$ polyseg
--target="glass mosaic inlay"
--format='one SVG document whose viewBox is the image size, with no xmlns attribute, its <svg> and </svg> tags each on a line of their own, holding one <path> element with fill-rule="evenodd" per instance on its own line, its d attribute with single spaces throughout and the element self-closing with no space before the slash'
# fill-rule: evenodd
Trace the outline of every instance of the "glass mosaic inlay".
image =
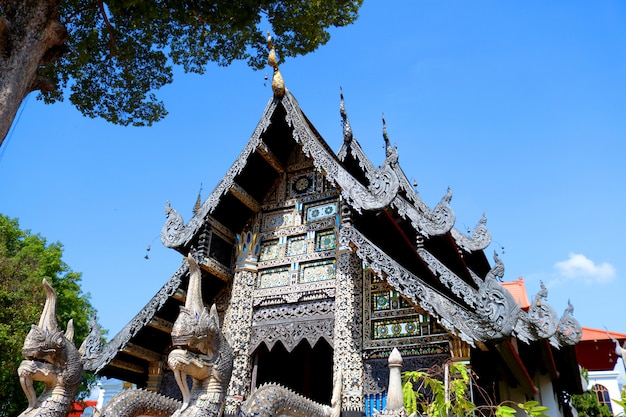
<svg viewBox="0 0 626 417">
<path fill-rule="evenodd" d="M 316 238 L 316 250 L 321 251 L 336 249 L 337 245 L 337 238 L 334 230 L 328 230 L 317 233 Z"/>
<path fill-rule="evenodd" d="M 335 278 L 335 260 L 327 261 L 318 262 L 307 264 L 302 265 L 300 275 L 300 283 L 307 283 L 327 280 L 331 280 Z"/>
<path fill-rule="evenodd" d="M 313 193 L 315 190 L 315 172 L 312 172 L 305 175 L 302 175 L 291 178 L 289 192 L 290 197 L 294 197 L 301 196 L 307 194 Z"/>
<path fill-rule="evenodd" d="M 275 240 L 267 241 L 262 243 L 261 248 L 259 260 L 262 261 L 277 259 L 279 256 L 279 250 L 278 239 L 273 239 Z"/>
<path fill-rule="evenodd" d="M 381 291 L 374 291 L 371 293 L 372 311 L 382 311 L 386 310 L 402 308 L 407 308 L 411 306 L 397 291 L 389 290 L 383 290 Z"/>
<path fill-rule="evenodd" d="M 274 229 L 282 227 L 293 226 L 295 217 L 293 212 L 285 212 L 266 216 L 263 223 L 263 230 L 267 230 Z"/>
<path fill-rule="evenodd" d="M 320 205 L 307 208 L 306 214 L 306 218 L 308 222 L 312 222 L 321 220 L 326 218 L 335 216 L 338 211 L 338 202 L 332 202 L 322 205 Z"/>
<path fill-rule="evenodd" d="M 373 323 L 373 339 L 381 339 L 405 337 L 422 335 L 420 324 L 417 317 L 413 318 L 409 318 L 393 320 L 378 321 Z"/>
<path fill-rule="evenodd" d="M 303 236 L 298 236 L 292 237 L 288 239 L 287 250 L 287 256 L 291 256 L 303 254 L 307 253 L 307 248 L 306 235 L 301 235 Z"/>
<path fill-rule="evenodd" d="M 290 272 L 289 267 L 280 267 L 282 268 L 277 268 L 265 270 L 260 272 L 258 277 L 257 288 L 272 288 L 277 287 L 286 286 L 290 284 Z"/>
</svg>

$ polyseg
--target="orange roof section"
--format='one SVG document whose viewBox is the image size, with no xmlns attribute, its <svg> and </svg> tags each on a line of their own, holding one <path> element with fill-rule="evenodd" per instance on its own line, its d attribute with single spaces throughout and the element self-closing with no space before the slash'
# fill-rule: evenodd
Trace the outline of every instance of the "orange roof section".
<svg viewBox="0 0 626 417">
<path fill-rule="evenodd" d="M 583 332 L 581 341 L 591 341 L 606 340 L 610 339 L 609 334 L 613 339 L 622 340 L 626 340 L 626 334 L 622 333 L 613 332 L 602 329 L 595 329 L 582 326 Z"/>
<path fill-rule="evenodd" d="M 501 285 L 505 288 L 511 293 L 522 310 L 528 311 L 530 304 L 525 285 L 523 277 L 519 277 L 517 281 L 506 282 L 502 282 Z"/>
</svg>

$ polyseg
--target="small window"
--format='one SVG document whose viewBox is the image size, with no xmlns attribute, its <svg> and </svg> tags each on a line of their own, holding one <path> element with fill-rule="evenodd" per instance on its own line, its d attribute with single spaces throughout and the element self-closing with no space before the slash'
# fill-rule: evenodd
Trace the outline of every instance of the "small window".
<svg viewBox="0 0 626 417">
<path fill-rule="evenodd" d="M 607 406 L 607 407 L 612 414 L 613 412 L 611 404 L 611 400 L 608 389 L 604 386 L 599 384 L 595 384 L 592 388 L 592 390 L 596 395 L 599 404 Z"/>
</svg>

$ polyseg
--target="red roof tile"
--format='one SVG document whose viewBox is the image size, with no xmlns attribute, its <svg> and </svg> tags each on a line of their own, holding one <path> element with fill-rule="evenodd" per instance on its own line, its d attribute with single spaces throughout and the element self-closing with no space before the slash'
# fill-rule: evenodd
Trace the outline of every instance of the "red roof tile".
<svg viewBox="0 0 626 417">
<path fill-rule="evenodd" d="M 505 282 L 502 283 L 502 286 L 508 290 L 513 296 L 516 301 L 521 308 L 526 311 L 530 308 L 530 304 L 525 285 L 523 277 L 519 277 L 517 281 Z"/>
</svg>

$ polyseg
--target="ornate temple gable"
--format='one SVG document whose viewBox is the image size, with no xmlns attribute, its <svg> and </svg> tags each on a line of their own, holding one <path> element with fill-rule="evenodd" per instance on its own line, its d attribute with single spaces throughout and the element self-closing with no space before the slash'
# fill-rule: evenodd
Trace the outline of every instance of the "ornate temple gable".
<svg viewBox="0 0 626 417">
<path fill-rule="evenodd" d="M 352 227 L 343 227 L 340 232 L 340 245 L 346 247 L 352 245 L 356 248 L 356 252 L 363 262 L 378 275 L 384 277 L 386 281 L 415 304 L 420 306 L 428 313 L 438 318 L 443 327 L 452 333 L 457 335 L 466 342 L 474 346 L 476 341 L 482 342 L 503 337 L 488 321 L 446 296 L 418 277 L 401 266 L 385 253 L 380 250 L 357 230 Z"/>
<path fill-rule="evenodd" d="M 249 353 L 253 352 L 264 342 L 270 351 L 276 342 L 280 341 L 289 353 L 303 340 L 307 340 L 310 346 L 314 346 L 322 337 L 332 348 L 333 340 L 335 305 L 334 300 L 322 300 L 318 301 L 278 306 L 263 307 L 256 309 L 253 316 L 253 326 L 249 348 Z"/>
<path fill-rule="evenodd" d="M 110 341 L 104 346 L 100 354 L 96 360 L 87 364 L 86 369 L 105 376 L 107 372 L 101 373 L 102 370 L 113 361 L 120 351 L 127 349 L 131 339 L 137 335 L 139 331 L 150 324 L 153 319 L 158 319 L 157 314 L 167 301 L 171 297 L 179 290 L 183 277 L 187 275 L 189 269 L 187 263 L 183 263 L 169 280 L 134 318 Z"/>
<path fill-rule="evenodd" d="M 406 356 L 443 355 L 449 355 L 449 342 L 450 336 L 446 330 L 442 329 L 428 313 L 401 294 L 384 280 L 375 275 L 370 268 L 366 268 L 363 272 L 363 297 L 365 301 L 363 311 L 363 321 L 364 359 L 387 358 L 391 348 L 398 348 Z"/>
<path fill-rule="evenodd" d="M 340 163 L 336 156 L 327 146 L 315 131 L 302 112 L 295 99 L 290 93 L 286 92 L 282 102 L 286 112 L 286 121 L 293 129 L 293 137 L 302 147 L 305 154 L 312 159 L 317 170 L 324 173 L 327 180 L 338 187 L 344 199 L 357 211 L 381 209 L 387 207 L 395 197 L 398 189 L 398 179 L 391 166 L 398 161 L 391 159 L 386 160 L 382 167 L 376 170 L 368 187 L 366 187 L 355 179 Z"/>
<path fill-rule="evenodd" d="M 337 228 L 337 218 L 340 204 L 335 191 L 311 165 L 307 166 L 299 157 L 293 155 L 290 159 L 289 168 L 281 183 L 275 187 L 283 192 L 271 193 L 271 209 L 258 215 L 261 250 L 258 265 L 258 277 L 254 292 L 253 302 L 255 306 L 263 306 L 288 303 L 294 303 L 308 300 L 333 298 L 335 291 L 334 277 L 336 266 Z M 269 205 L 266 200 L 264 207 Z"/>
</svg>

